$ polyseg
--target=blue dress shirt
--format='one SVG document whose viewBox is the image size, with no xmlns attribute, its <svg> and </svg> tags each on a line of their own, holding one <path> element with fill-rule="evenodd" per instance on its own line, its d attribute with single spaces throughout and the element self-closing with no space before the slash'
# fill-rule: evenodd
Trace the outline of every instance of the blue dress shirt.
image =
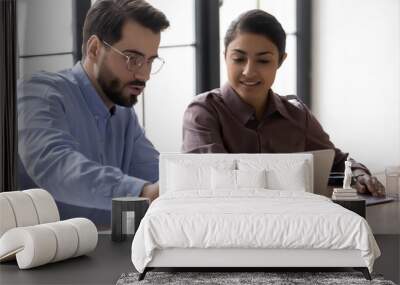
<svg viewBox="0 0 400 285">
<path fill-rule="evenodd" d="M 155 183 L 158 179 L 158 160 L 159 154 L 147 138 L 139 124 L 134 109 L 117 106 L 110 111 L 105 105 L 86 74 L 81 64 L 77 63 L 73 68 L 56 73 L 43 72 L 35 75 L 29 80 L 20 83 L 18 87 L 18 150 L 20 162 L 19 177 L 19 187 L 24 188 L 38 186 L 50 192 L 59 204 L 66 206 L 73 206 L 75 212 L 65 216 L 84 215 L 96 221 L 96 217 L 77 210 L 77 208 L 111 210 L 111 197 L 140 195 L 144 184 L 150 182 Z"/>
</svg>

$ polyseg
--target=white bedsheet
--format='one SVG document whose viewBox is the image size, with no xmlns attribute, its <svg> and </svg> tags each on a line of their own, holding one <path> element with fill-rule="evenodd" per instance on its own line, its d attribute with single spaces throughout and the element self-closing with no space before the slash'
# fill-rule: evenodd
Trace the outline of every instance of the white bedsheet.
<svg viewBox="0 0 400 285">
<path fill-rule="evenodd" d="M 325 197 L 305 192 L 249 189 L 248 191 L 238 191 L 223 194 L 219 197 L 203 195 L 199 196 L 196 191 L 188 191 L 183 194 L 168 193 L 160 197 L 152 203 L 141 223 L 134 238 L 132 246 L 132 261 L 136 269 L 141 273 L 152 258 L 155 249 L 176 248 L 256 248 L 323 249 L 359 249 L 367 267 L 372 271 L 374 260 L 380 256 L 380 252 L 369 226 L 365 219 L 354 213 L 337 205 Z"/>
</svg>

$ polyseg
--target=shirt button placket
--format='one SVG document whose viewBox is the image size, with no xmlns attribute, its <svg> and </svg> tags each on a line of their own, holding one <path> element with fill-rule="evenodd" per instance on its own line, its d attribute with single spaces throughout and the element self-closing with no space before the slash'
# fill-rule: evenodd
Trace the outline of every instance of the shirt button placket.
<svg viewBox="0 0 400 285">
<path fill-rule="evenodd" d="M 97 117 L 98 122 L 98 126 L 100 138 L 99 137 L 100 148 L 99 153 L 100 151 L 100 162 L 104 164 L 105 162 L 105 128 L 106 122 L 104 118 L 101 118 Z"/>
</svg>

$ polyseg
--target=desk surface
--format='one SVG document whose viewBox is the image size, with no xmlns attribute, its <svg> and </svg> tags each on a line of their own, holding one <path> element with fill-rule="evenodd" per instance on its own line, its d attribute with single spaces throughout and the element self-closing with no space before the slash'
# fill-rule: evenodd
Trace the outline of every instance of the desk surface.
<svg viewBox="0 0 400 285">
<path fill-rule="evenodd" d="M 63 261 L 28 270 L 19 270 L 15 261 L 0 264 L 0 285 L 17 284 L 115 284 L 122 273 L 135 271 L 130 258 L 131 239 L 118 243 L 112 242 L 110 234 L 100 234 L 97 249 L 88 255 Z M 375 268 L 375 272 L 384 274 L 385 277 L 396 282 L 400 282 L 400 273 L 397 269 L 400 265 L 400 201 L 367 207 L 367 219 L 375 235 L 379 246 L 382 252 L 382 256 L 376 261 Z"/>
</svg>

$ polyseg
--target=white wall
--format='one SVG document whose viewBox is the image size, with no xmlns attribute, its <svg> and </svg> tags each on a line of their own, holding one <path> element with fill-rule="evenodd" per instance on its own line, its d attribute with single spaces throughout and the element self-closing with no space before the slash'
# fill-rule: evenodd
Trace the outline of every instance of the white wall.
<svg viewBox="0 0 400 285">
<path fill-rule="evenodd" d="M 313 96 L 312 109 L 335 144 L 356 159 L 364 163 L 375 173 L 383 171 L 386 166 L 400 163 L 400 0 L 325 0 L 323 1 L 313 1 L 313 57 L 312 92 Z"/>
</svg>

